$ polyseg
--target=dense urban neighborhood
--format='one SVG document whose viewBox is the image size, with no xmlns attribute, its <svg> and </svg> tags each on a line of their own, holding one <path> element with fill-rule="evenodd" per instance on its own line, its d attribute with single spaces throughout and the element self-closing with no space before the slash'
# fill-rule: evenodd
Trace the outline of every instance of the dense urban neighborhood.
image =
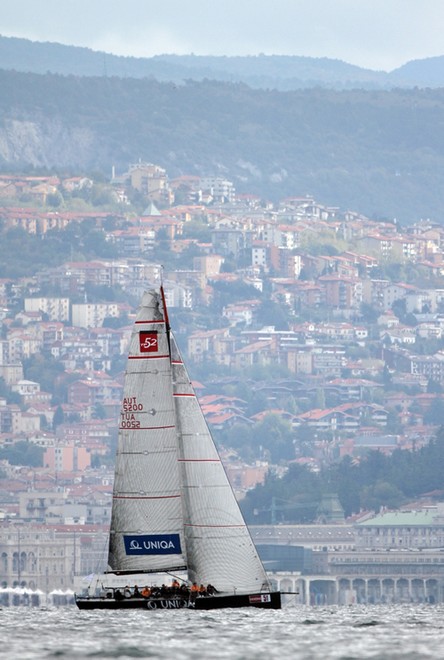
<svg viewBox="0 0 444 660">
<path fill-rule="evenodd" d="M 86 176 L 1 174 L 0 179 L 0 545 L 3 587 L 19 585 L 51 591 L 80 585 L 82 577 L 104 568 L 111 502 L 114 455 L 127 349 L 138 302 L 144 290 L 163 281 L 170 316 L 203 411 L 216 440 L 230 481 L 265 549 L 300 523 L 300 542 L 311 554 L 281 556 L 281 571 L 337 576 L 336 592 L 326 577 L 321 597 L 332 602 L 354 593 L 364 600 L 387 597 L 443 600 L 444 586 L 441 576 L 411 584 L 402 576 L 387 587 L 375 573 L 375 584 L 352 585 L 342 560 L 351 566 L 358 555 L 366 567 L 376 532 L 381 541 L 377 549 L 400 551 L 384 558 L 399 566 L 412 557 L 398 556 L 405 542 L 435 553 L 441 570 L 444 520 L 438 501 L 444 493 L 432 486 L 413 496 L 420 514 L 401 514 L 387 526 L 387 510 L 409 503 L 404 493 L 375 485 L 348 501 L 344 493 L 320 493 L 314 504 L 308 498 L 286 500 L 276 491 L 261 499 L 268 479 L 282 480 L 292 471 L 316 476 L 347 458 L 349 465 L 359 466 L 376 449 L 387 461 L 401 450 L 417 453 L 433 444 L 444 419 L 444 228 L 439 219 L 420 219 L 408 226 L 400 219 L 370 219 L 355 211 L 331 207 L 309 196 L 291 197 L 274 204 L 253 195 L 238 195 L 231 181 L 218 177 L 183 176 L 172 180 L 161 166 L 139 162 L 105 182 Z M 296 584 L 293 576 L 290 586 L 300 588 L 304 601 L 310 602 L 311 578 Z M 267 539 L 262 525 L 271 525 Z"/>
</svg>

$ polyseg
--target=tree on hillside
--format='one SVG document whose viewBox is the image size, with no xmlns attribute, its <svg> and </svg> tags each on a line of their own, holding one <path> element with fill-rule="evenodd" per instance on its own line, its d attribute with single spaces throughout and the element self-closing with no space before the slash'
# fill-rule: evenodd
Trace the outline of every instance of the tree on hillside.
<svg viewBox="0 0 444 660">
<path fill-rule="evenodd" d="M 53 429 L 56 429 L 60 424 L 64 423 L 64 413 L 62 408 L 61 405 L 58 405 L 54 413 L 53 420 Z"/>
<path fill-rule="evenodd" d="M 292 464 L 289 468 L 287 473 L 282 477 L 278 477 L 270 471 L 264 483 L 257 485 L 255 489 L 248 491 L 241 503 L 241 507 L 246 519 L 249 524 L 270 524 L 273 516 L 277 521 L 296 523 L 311 522 L 315 519 L 317 509 L 322 497 L 322 484 L 319 475 L 314 473 L 305 467 L 297 464 Z"/>
<path fill-rule="evenodd" d="M 440 426 L 444 426 L 444 407 L 442 399 L 436 397 L 431 403 L 429 409 L 425 412 L 424 417 L 424 421 L 428 424 L 435 424 Z"/>
<path fill-rule="evenodd" d="M 28 441 L 19 441 L 7 447 L 0 448 L 0 460 L 7 460 L 12 465 L 19 465 L 35 467 L 39 467 L 43 466 L 43 460 L 44 448 Z"/>
<path fill-rule="evenodd" d="M 264 326 L 272 326 L 277 330 L 288 330 L 291 313 L 290 309 L 286 306 L 284 306 L 268 299 L 263 301 L 257 310 L 256 315 L 257 323 Z"/>
<path fill-rule="evenodd" d="M 255 425 L 252 435 L 257 449 L 262 448 L 258 453 L 261 454 L 265 451 L 269 454 L 271 462 L 276 463 L 285 460 L 292 460 L 295 456 L 293 434 L 290 423 L 275 414 L 267 414 L 262 421 Z"/>
<path fill-rule="evenodd" d="M 361 506 L 365 509 L 378 512 L 382 506 L 391 509 L 395 509 L 402 505 L 407 500 L 403 494 L 396 486 L 384 481 L 378 481 L 374 484 L 363 487 L 360 496 Z"/>
<path fill-rule="evenodd" d="M 251 285 L 247 284 L 240 279 L 237 279 L 231 282 L 219 281 L 212 282 L 213 292 L 213 300 L 209 310 L 214 310 L 220 313 L 225 306 L 242 300 L 257 299 L 259 298 L 261 294 L 256 288 Z"/>
<path fill-rule="evenodd" d="M 347 456 L 337 463 L 323 469 L 320 474 L 314 474 L 304 467 L 304 471 L 296 474 L 295 469 L 302 470 L 301 466 L 291 465 L 286 475 L 279 480 L 271 475 L 264 485 L 258 486 L 247 493 L 245 508 L 251 513 L 255 507 L 262 509 L 270 506 L 271 497 L 277 497 L 291 501 L 297 499 L 301 492 L 310 493 L 311 499 L 321 498 L 323 492 L 337 492 L 346 516 L 367 508 L 378 512 L 381 507 L 395 508 L 412 499 L 433 491 L 439 492 L 444 491 L 444 427 L 433 440 L 418 451 L 397 450 L 389 457 L 378 451 L 371 451 L 358 462 Z"/>
<path fill-rule="evenodd" d="M 55 394 L 59 384 L 61 375 L 64 373 L 64 366 L 52 356 L 48 354 L 36 353 L 23 361 L 24 373 L 26 379 L 40 383 L 42 390 L 50 393 Z"/>
</svg>

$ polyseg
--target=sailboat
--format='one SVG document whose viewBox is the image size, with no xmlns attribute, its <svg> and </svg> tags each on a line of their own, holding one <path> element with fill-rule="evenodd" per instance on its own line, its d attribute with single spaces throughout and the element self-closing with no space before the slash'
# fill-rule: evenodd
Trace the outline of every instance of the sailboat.
<svg viewBox="0 0 444 660">
<path fill-rule="evenodd" d="M 144 292 L 131 335 L 120 418 L 109 542 L 108 565 L 100 590 L 75 596 L 79 609 L 111 609 L 130 608 L 163 609 L 189 608 L 203 610 L 237 607 L 281 608 L 281 593 L 273 589 L 246 525 L 199 404 L 169 324 L 164 288 Z M 115 586 L 117 580 L 128 582 L 126 592 Z"/>
</svg>

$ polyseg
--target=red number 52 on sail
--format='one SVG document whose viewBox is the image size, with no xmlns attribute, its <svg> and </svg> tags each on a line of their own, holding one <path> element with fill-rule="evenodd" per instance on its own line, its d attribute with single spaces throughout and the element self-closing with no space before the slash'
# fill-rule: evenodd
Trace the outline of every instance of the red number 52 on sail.
<svg viewBox="0 0 444 660">
<path fill-rule="evenodd" d="M 158 341 L 157 332 L 139 331 L 139 342 L 140 352 L 144 353 L 149 352 L 158 352 Z"/>
</svg>

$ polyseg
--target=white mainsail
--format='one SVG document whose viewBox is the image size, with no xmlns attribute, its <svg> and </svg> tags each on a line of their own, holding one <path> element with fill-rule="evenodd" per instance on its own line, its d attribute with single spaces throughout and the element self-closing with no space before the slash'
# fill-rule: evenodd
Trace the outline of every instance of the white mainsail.
<svg viewBox="0 0 444 660">
<path fill-rule="evenodd" d="M 120 418 L 113 499 L 108 563 L 110 572 L 132 572 L 178 570 L 186 566 L 181 494 L 178 463 L 178 446 L 172 384 L 169 340 L 161 298 L 157 292 L 145 292 L 135 322 L 131 339 Z"/>
</svg>

